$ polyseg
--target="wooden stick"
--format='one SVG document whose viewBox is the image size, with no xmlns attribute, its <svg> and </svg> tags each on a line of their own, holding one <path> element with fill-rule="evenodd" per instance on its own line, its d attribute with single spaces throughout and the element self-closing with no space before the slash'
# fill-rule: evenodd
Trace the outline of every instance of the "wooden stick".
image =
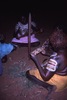
<svg viewBox="0 0 67 100">
<path fill-rule="evenodd" d="M 30 59 L 31 46 L 31 13 L 29 13 L 29 23 L 28 27 L 29 31 L 28 38 L 28 55 Z"/>
</svg>

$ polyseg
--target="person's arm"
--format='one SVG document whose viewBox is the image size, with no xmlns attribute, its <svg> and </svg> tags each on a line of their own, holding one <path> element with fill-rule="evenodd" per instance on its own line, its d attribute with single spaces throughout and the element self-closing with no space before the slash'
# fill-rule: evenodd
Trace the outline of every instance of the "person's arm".
<svg viewBox="0 0 67 100">
<path fill-rule="evenodd" d="M 49 37 L 48 39 L 45 39 L 47 40 L 43 43 L 42 48 L 44 48 L 41 53 L 42 54 L 46 56 L 50 56 L 54 51 L 52 50 L 51 45 L 49 41 Z"/>
<path fill-rule="evenodd" d="M 18 22 L 15 27 L 14 34 L 13 32 L 13 37 L 16 37 L 14 38 L 19 39 L 18 35 L 20 27 L 20 22 Z"/>
<path fill-rule="evenodd" d="M 32 59 L 36 65 L 36 66 L 38 69 L 42 78 L 46 81 L 48 81 L 55 73 L 56 72 L 52 72 L 45 68 L 45 70 L 42 68 L 40 63 L 38 59 L 34 54 L 33 56 L 31 52 L 31 57 Z M 43 66 L 46 67 L 46 66 L 47 65 Z"/>
</svg>

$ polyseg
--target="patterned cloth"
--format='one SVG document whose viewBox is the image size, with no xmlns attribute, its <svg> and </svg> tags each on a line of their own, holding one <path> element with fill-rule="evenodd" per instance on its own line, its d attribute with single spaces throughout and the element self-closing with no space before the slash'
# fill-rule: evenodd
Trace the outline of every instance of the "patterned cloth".
<svg viewBox="0 0 67 100">
<path fill-rule="evenodd" d="M 20 22 L 18 22 L 15 28 L 15 32 L 19 31 L 18 30 L 19 28 L 23 36 L 24 35 L 25 35 L 26 32 L 28 32 L 28 23 L 26 24 L 25 25 Z M 34 27 L 36 27 L 36 24 L 33 22 L 31 22 L 31 25 Z M 31 30 L 31 34 L 33 32 L 32 28 Z M 18 34 L 19 34 L 19 33 L 18 32 Z"/>
</svg>

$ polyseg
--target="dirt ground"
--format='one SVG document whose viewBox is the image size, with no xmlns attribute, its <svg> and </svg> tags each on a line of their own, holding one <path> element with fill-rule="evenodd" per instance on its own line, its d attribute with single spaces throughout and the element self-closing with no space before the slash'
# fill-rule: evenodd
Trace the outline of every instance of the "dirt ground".
<svg viewBox="0 0 67 100">
<path fill-rule="evenodd" d="M 17 49 L 8 55 L 8 59 L 6 63 L 3 63 L 3 74 L 4 75 L 0 76 L 0 100 L 67 100 L 67 89 L 64 90 L 60 92 L 53 92 L 50 94 L 48 94 L 48 91 L 44 88 L 35 84 L 27 79 L 25 75 L 26 70 L 31 69 L 35 67 L 36 67 L 34 63 L 30 58 L 29 60 L 28 51 L 28 47 L 17 47 Z M 14 28 L 16 21 L 16 19 L 12 19 L 10 20 L 9 18 L 8 23 L 6 20 L 5 24 L 3 21 L 1 28 L 2 26 L 1 31 L 2 32 L 5 34 L 6 34 L 6 40 L 7 42 L 11 42 L 12 36 L 13 30 L 14 32 Z M 36 35 L 39 40 L 40 40 L 40 45 L 38 46 L 42 45 L 42 44 L 51 32 L 51 27 L 49 28 L 48 24 L 47 24 L 44 29 L 44 32 L 43 33 L 39 33 Z M 39 60 L 42 61 L 43 61 L 44 57 L 45 56 L 39 55 L 37 56 L 39 56 Z M 38 47 L 32 47 L 31 50 L 32 51 Z"/>
</svg>

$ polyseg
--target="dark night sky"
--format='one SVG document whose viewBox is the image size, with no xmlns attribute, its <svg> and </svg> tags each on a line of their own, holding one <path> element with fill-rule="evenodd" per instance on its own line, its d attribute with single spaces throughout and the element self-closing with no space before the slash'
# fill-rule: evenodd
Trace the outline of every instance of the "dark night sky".
<svg viewBox="0 0 67 100">
<path fill-rule="evenodd" d="M 67 25 L 67 13 L 66 15 L 67 11 L 67 5 L 65 4 L 67 4 L 64 0 L 60 2 L 59 0 L 53 0 L 51 3 L 51 0 L 40 0 L 42 1 L 38 0 L 9 0 L 3 1 L 5 0 L 0 0 L 0 16 L 1 18 L 7 16 L 20 16 L 25 14 L 29 14 L 30 11 L 33 15 L 36 15 L 39 20 L 44 19 L 42 20 L 46 19 L 44 20 L 48 19 L 46 20 L 50 21 L 54 20 L 55 22 L 57 19 L 57 22 L 60 21 L 58 22 L 66 25 Z M 39 2 L 36 2 L 37 1 Z"/>
<path fill-rule="evenodd" d="M 40 0 L 37 2 L 36 3 L 37 0 L 9 0 L 3 1 L 5 0 L 0 0 L 0 10 L 1 14 L 20 14 L 20 13 L 32 11 L 32 12 L 41 13 L 41 12 L 44 13 L 44 12 L 47 13 L 52 13 L 50 14 L 54 13 L 59 14 L 67 12 L 66 11 L 66 2 L 60 1 L 62 2 L 57 2 L 60 0 L 56 1 L 58 0 L 55 0 L 51 2 L 51 0 L 41 0 L 40 2 Z"/>
</svg>

